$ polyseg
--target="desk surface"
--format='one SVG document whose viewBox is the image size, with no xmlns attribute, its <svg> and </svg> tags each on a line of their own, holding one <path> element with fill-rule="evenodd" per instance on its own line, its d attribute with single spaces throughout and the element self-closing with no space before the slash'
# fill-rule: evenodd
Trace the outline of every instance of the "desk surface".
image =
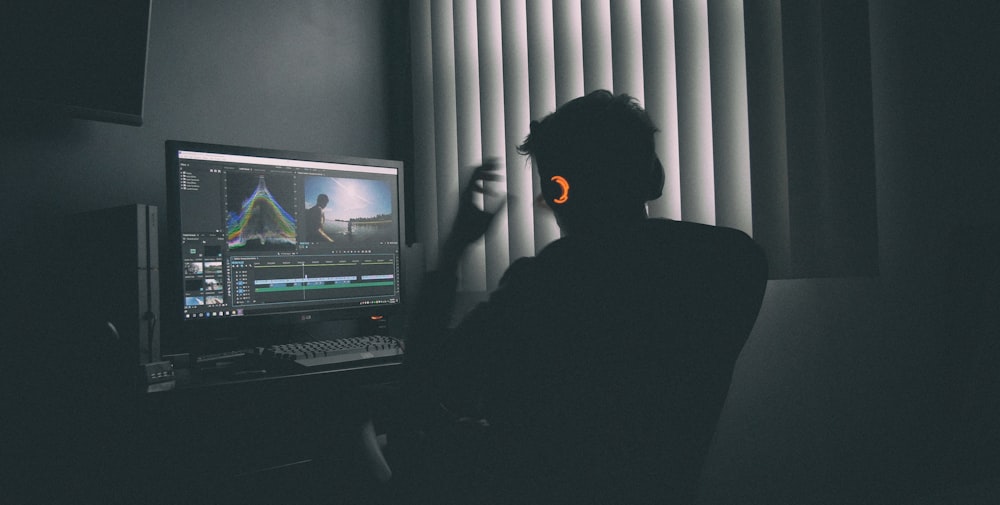
<svg viewBox="0 0 1000 505">
<path fill-rule="evenodd" d="M 239 385 L 249 385 L 279 381 L 297 381 L 317 379 L 321 377 L 348 387 L 397 380 L 401 374 L 402 364 L 401 355 L 396 357 L 343 363 L 324 367 L 312 368 L 306 367 L 273 369 L 255 357 L 240 358 L 221 363 L 224 366 L 200 366 L 196 362 L 183 363 L 173 368 L 173 380 L 169 382 L 154 383 L 147 386 L 146 393 L 160 393 L 170 391 L 180 391 L 200 388 Z"/>
</svg>

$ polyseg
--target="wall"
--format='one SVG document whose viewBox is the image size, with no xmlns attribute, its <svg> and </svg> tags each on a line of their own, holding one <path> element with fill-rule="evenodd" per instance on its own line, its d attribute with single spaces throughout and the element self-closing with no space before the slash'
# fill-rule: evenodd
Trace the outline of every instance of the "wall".
<svg viewBox="0 0 1000 505">
<path fill-rule="evenodd" d="M 299 0 L 275 2 L 267 0 L 153 0 L 149 40 L 144 126 L 136 127 L 82 120 L 10 115 L 0 116 L 0 214 L 4 223 L 2 324 L 0 342 L 3 352 L 3 404 L 12 444 L 5 443 L 5 458 L 46 469 L 71 456 L 76 443 L 103 425 L 89 417 L 101 409 L 74 410 L 86 402 L 102 400 L 78 385 L 87 378 L 79 374 L 105 372 L 89 366 L 94 337 L 60 318 L 75 302 L 59 292 L 66 282 L 53 274 L 63 265 L 87 269 L 87 264 L 74 264 L 73 244 L 65 241 L 77 212 L 132 203 L 166 205 L 164 140 L 172 139 L 310 151 L 374 158 L 401 158 L 397 121 L 398 86 L 406 83 L 388 57 L 398 42 L 390 38 L 387 20 L 395 7 L 386 2 L 366 0 Z M 113 301 L 113 293 L 93 293 Z M 84 392 L 84 399 L 65 401 Z"/>
<path fill-rule="evenodd" d="M 187 1 L 153 2 L 148 58 L 144 125 L 138 128 L 88 121 L 54 121 L 46 119 L 5 118 L 0 139 L 7 178 L 3 214 L 19 218 L 12 221 L 27 229 L 38 223 L 30 218 L 46 208 L 62 213 L 136 202 L 165 204 L 163 140 L 178 139 L 302 150 L 317 150 L 371 157 L 390 155 L 389 106 L 382 3 L 342 0 L 334 2 L 300 1 L 290 3 L 222 1 L 207 2 Z"/>
<path fill-rule="evenodd" d="M 996 281 L 997 249 L 972 237 L 964 247 L 955 236 L 965 227 L 994 226 L 1000 221 L 1000 155 L 994 147 L 1000 128 L 1000 107 L 996 94 L 1000 37 L 994 27 L 1000 19 L 1000 10 L 994 2 L 918 2 L 870 0 L 870 15 L 879 230 L 880 276 L 871 278 L 809 279 L 771 282 L 755 329 L 739 361 L 706 476 L 705 497 L 711 503 L 775 503 L 885 503 L 931 493 L 955 484 L 953 472 L 964 472 L 971 481 L 988 475 L 988 470 L 948 459 L 955 434 L 962 430 L 959 406 L 978 340 L 996 338 L 995 318 L 985 331 L 976 331 L 973 319 L 985 317 L 982 311 L 968 310 L 987 287 L 989 272 L 973 270 L 970 275 L 958 275 L 969 261 L 991 266 Z"/>
<path fill-rule="evenodd" d="M 136 127 L 82 120 L 6 115 L 0 120 L 0 158 L 4 176 L 0 212 L 5 222 L 5 235 L 16 248 L 4 248 L 4 264 L 19 259 L 20 267 L 6 272 L 22 290 L 5 307 L 15 307 L 11 315 L 43 305 L 57 312 L 61 303 L 56 286 L 37 286 L 48 270 L 32 262 L 32 254 L 51 255 L 56 262 L 68 261 L 73 246 L 59 241 L 74 224 L 68 216 L 78 212 L 132 203 L 166 205 L 164 141 L 170 139 L 311 151 L 375 158 L 399 157 L 396 122 L 398 69 L 389 64 L 388 3 L 357 0 L 276 2 L 256 1 L 153 1 L 149 40 L 144 125 Z M 29 311 L 14 318 L 15 327 L 26 324 Z"/>
</svg>

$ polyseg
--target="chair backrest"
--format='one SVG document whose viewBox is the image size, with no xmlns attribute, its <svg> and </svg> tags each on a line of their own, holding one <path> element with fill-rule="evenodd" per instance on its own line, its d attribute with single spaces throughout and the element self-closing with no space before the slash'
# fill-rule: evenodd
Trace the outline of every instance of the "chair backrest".
<svg viewBox="0 0 1000 505">
<path fill-rule="evenodd" d="M 671 222 L 673 234 L 648 250 L 637 249 L 634 259 L 624 252 L 594 252 L 569 268 L 543 270 L 562 272 L 550 283 L 566 287 L 549 295 L 563 303 L 558 322 L 532 334 L 540 342 L 531 350 L 549 361 L 537 366 L 525 364 L 538 375 L 522 386 L 537 399 L 524 424 L 498 435 L 497 450 L 510 457 L 508 482 L 533 483 L 532 493 L 546 493 L 549 500 L 609 503 L 664 503 L 694 501 L 698 481 L 728 390 L 735 363 L 758 314 L 767 280 L 767 264 L 762 252 L 747 236 L 733 230 Z M 606 291 L 592 289 L 593 284 L 608 286 Z M 523 372 L 520 368 L 512 370 L 512 378 Z M 616 259 L 617 267 L 605 266 Z"/>
</svg>

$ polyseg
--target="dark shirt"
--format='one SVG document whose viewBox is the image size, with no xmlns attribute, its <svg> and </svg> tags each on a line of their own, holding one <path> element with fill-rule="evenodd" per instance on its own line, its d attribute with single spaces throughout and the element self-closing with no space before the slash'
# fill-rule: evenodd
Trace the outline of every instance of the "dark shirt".
<svg viewBox="0 0 1000 505">
<path fill-rule="evenodd" d="M 302 240 L 309 242 L 322 242 L 326 241 L 320 232 L 324 219 L 323 210 L 318 204 L 306 210 L 303 223 L 304 237 Z"/>
<path fill-rule="evenodd" d="M 418 367 L 426 366 L 442 399 L 458 411 L 487 419 L 502 441 L 504 465 L 525 470 L 514 479 L 526 482 L 544 466 L 547 480 L 566 477 L 566 486 L 585 494 L 621 485 L 637 493 L 644 483 L 664 491 L 660 496 L 691 497 L 730 383 L 733 367 L 758 313 L 766 284 L 767 264 L 761 249 L 744 233 L 731 229 L 651 218 L 629 227 L 597 236 L 569 236 L 555 241 L 534 257 L 514 261 L 489 299 L 475 308 L 450 332 L 440 325 L 447 317 L 436 306 L 423 308 L 407 350 Z M 453 276 L 429 275 L 424 292 L 445 301 L 456 285 Z M 549 481 L 538 485 L 558 490 Z"/>
</svg>

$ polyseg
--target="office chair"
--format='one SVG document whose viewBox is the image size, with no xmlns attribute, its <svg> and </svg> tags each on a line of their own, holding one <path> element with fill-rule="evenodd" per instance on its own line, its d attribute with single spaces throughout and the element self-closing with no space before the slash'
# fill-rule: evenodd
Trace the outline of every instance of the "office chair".
<svg viewBox="0 0 1000 505">
<path fill-rule="evenodd" d="M 563 312 L 558 319 L 547 316 L 552 304 L 526 301 L 516 306 L 519 320 L 488 327 L 489 337 L 486 352 L 475 354 L 474 371 L 481 363 L 488 378 L 482 385 L 486 419 L 466 419 L 435 407 L 432 393 L 424 403 L 424 431 L 409 440 L 408 450 L 424 462 L 397 473 L 392 453 L 387 459 L 395 479 L 418 475 L 408 483 L 439 504 L 444 499 L 434 493 L 449 491 L 454 503 L 687 503 L 695 501 L 701 472 L 728 391 L 735 363 L 755 322 L 766 289 L 767 267 L 763 254 L 732 233 L 734 247 L 720 247 L 697 238 L 709 229 L 679 224 L 681 237 L 664 248 L 657 277 L 633 284 L 628 269 L 589 270 L 599 279 L 574 274 L 587 266 L 559 270 L 570 276 L 554 298 Z M 585 263 L 626 262 L 611 252 L 609 258 L 580 258 Z M 397 433 L 390 432 L 387 450 L 397 450 Z M 610 287 L 594 300 L 593 285 Z M 412 400 L 418 395 L 404 392 L 400 401 Z M 451 385 L 457 382 L 446 378 L 441 383 Z"/>
<path fill-rule="evenodd" d="M 484 419 L 461 418 L 437 406 L 432 420 L 419 432 L 389 429 L 388 441 L 369 420 L 361 429 L 367 464 L 378 483 L 395 488 L 399 503 L 418 503 L 429 498 L 438 503 L 575 503 L 694 503 L 700 476 L 728 390 L 735 361 L 748 336 L 748 330 L 725 351 L 677 352 L 678 358 L 658 361 L 657 366 L 637 367 L 631 380 L 635 388 L 601 387 L 598 373 L 589 378 L 557 373 L 546 386 L 547 393 L 562 398 L 537 412 L 532 426 L 510 426 Z M 423 467 L 397 469 L 395 465 L 418 460 Z"/>
</svg>

